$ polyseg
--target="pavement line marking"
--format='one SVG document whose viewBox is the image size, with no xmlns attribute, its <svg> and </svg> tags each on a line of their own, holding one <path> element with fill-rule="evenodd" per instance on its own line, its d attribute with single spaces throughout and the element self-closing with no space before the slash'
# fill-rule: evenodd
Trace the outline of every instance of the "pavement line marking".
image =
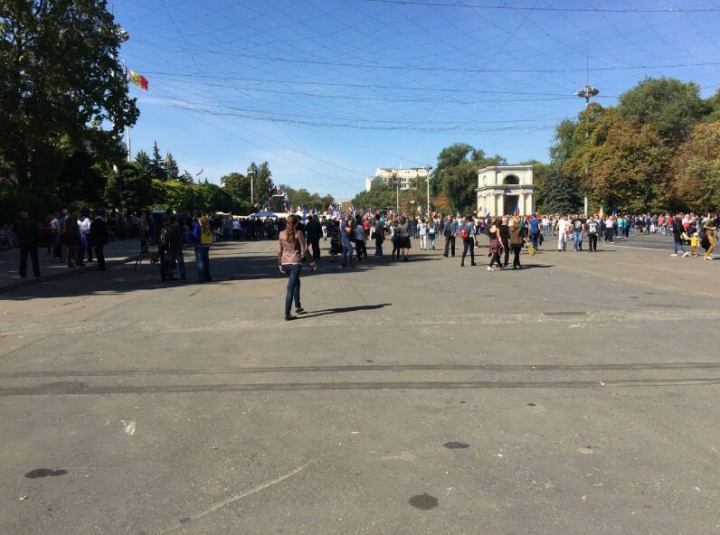
<svg viewBox="0 0 720 535">
<path fill-rule="evenodd" d="M 189 517 L 187 521 L 171 528 L 160 533 L 160 535 L 165 535 L 174 531 L 184 526 L 189 522 L 197 520 L 239 500 L 266 489 L 279 483 L 299 473 L 317 460 L 313 459 L 305 464 L 277 478 L 257 486 L 243 493 L 236 495 L 217 503 L 206 510 Z"/>
</svg>

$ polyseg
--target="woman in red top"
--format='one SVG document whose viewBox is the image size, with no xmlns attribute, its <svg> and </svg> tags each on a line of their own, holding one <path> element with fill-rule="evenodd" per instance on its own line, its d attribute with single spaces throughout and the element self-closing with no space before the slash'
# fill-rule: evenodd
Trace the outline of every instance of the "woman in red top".
<svg viewBox="0 0 720 535">
<path fill-rule="evenodd" d="M 285 304 L 285 320 L 290 321 L 298 318 L 291 314 L 291 306 L 294 299 L 297 314 L 305 312 L 300 303 L 300 276 L 302 269 L 302 261 L 303 257 L 309 261 L 312 271 L 317 270 L 317 265 L 308 250 L 306 241 L 303 232 L 297 229 L 298 220 L 295 216 L 291 215 L 287 218 L 286 229 L 279 234 L 278 259 L 279 269 L 282 274 L 288 273 L 288 281 Z"/>
</svg>

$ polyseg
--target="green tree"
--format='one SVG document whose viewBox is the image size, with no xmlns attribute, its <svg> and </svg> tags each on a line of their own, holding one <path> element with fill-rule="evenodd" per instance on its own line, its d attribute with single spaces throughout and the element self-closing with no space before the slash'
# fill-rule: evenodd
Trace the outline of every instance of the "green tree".
<svg viewBox="0 0 720 535">
<path fill-rule="evenodd" d="M 86 149 L 79 149 L 70 158 L 66 159 L 57 180 L 59 198 L 67 205 L 74 205 L 85 203 L 93 205 L 99 203 L 102 199 L 102 195 L 106 185 L 106 179 L 96 164 L 91 154 Z"/>
<path fill-rule="evenodd" d="M 210 183 L 206 180 L 204 182 L 198 185 L 200 192 L 201 192 L 205 211 L 215 212 L 218 211 L 227 213 L 234 212 L 235 204 L 232 197 L 218 185 Z"/>
<path fill-rule="evenodd" d="M 238 201 L 250 202 L 250 178 L 239 173 L 236 172 L 232 172 L 220 178 L 221 186 L 225 192 Z"/>
<path fill-rule="evenodd" d="M 261 204 L 268 200 L 276 192 L 276 188 L 273 182 L 271 173 L 268 162 L 264 161 L 257 170 L 254 185 L 255 197 Z M 252 162 L 251 166 L 255 166 L 255 162 Z"/>
<path fill-rule="evenodd" d="M 617 110 L 621 118 L 641 124 L 650 124 L 663 142 L 675 145 L 687 139 L 695 124 L 711 111 L 707 103 L 700 98 L 700 88 L 698 84 L 692 83 L 685 83 L 677 79 L 663 77 L 659 78 L 647 78 L 634 88 L 622 94 L 620 98 Z"/>
<path fill-rule="evenodd" d="M 76 0 L 24 0 L 0 2 L 0 147 L 0 161 L 4 161 L 6 177 L 21 188 L 53 186 L 65 157 L 69 157 L 85 143 L 89 143 L 100 157 L 119 161 L 123 155 L 117 141 L 126 127 L 135 124 L 139 114 L 134 99 L 129 98 L 122 68 L 117 59 L 120 44 L 127 39 L 127 34 L 116 24 L 104 1 Z"/>
<path fill-rule="evenodd" d="M 434 175 L 441 185 L 442 190 L 453 211 L 468 212 L 474 212 L 476 207 L 477 171 L 485 167 L 505 164 L 506 160 L 501 156 L 497 155 L 490 157 L 486 156 L 483 150 L 474 148 L 470 145 L 462 143 L 456 143 L 442 150 L 438 156 Z"/>
<path fill-rule="evenodd" d="M 289 186 L 281 184 L 279 187 L 283 189 L 287 193 L 290 205 L 294 207 L 299 205 L 303 205 L 309 209 L 313 207 L 320 209 L 326 209 L 328 205 L 334 203 L 334 200 L 332 196 L 328 194 L 323 196 L 317 193 L 310 193 L 307 189 L 303 188 L 296 190 Z"/>
<path fill-rule="evenodd" d="M 372 183 L 371 190 L 358 193 L 351 201 L 351 204 L 356 207 L 363 208 L 383 209 L 396 206 L 396 192 L 394 187 L 381 179 L 375 179 Z"/>
<path fill-rule="evenodd" d="M 157 142 L 154 142 L 151 161 L 150 162 L 150 177 L 163 181 L 167 179 L 167 176 L 165 172 L 165 163 L 162 158 L 160 152 Z"/>
<path fill-rule="evenodd" d="M 180 173 L 179 168 L 177 163 L 174 159 L 171 153 L 168 152 L 164 163 L 164 167 L 166 178 L 166 180 L 178 180 Z"/>
<path fill-rule="evenodd" d="M 112 173 L 108 178 L 104 195 L 105 199 L 111 206 L 120 208 L 143 209 L 153 204 L 153 185 L 151 177 L 141 168 L 133 162 L 125 162 L 120 165 L 117 173 Z"/>
<path fill-rule="evenodd" d="M 673 163 L 676 179 L 674 186 L 677 197 L 684 207 L 702 213 L 717 209 L 720 205 L 720 121 L 707 124 L 701 124 L 696 126 L 689 141 L 685 143 L 677 154 Z"/>
<path fill-rule="evenodd" d="M 134 161 L 137 164 L 149 175 L 151 174 L 152 170 L 152 161 L 150 157 L 144 150 L 140 150 L 136 155 Z"/>
<path fill-rule="evenodd" d="M 547 172 L 545 178 L 545 182 L 541 207 L 542 211 L 549 213 L 558 213 L 567 214 L 577 212 L 582 204 L 582 199 L 579 192 L 579 185 L 577 180 L 563 173 L 559 169 L 554 169 Z"/>
<path fill-rule="evenodd" d="M 186 184 L 193 184 L 194 182 L 192 175 L 186 170 L 183 170 L 183 173 L 179 175 L 178 180 L 183 183 Z"/>
</svg>

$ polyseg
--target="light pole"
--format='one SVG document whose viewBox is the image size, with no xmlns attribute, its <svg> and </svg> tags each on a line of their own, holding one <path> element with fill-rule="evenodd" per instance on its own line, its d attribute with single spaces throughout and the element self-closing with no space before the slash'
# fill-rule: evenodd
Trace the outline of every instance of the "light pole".
<svg viewBox="0 0 720 535">
<path fill-rule="evenodd" d="M 590 98 L 599 95 L 599 90 L 594 87 L 589 85 L 589 55 L 588 58 L 588 62 L 586 78 L 586 85 L 582 88 L 575 92 L 575 96 L 586 100 L 586 111 L 589 107 Z M 587 196 L 584 196 L 584 208 L 585 214 L 587 217 L 588 205 L 588 201 Z M 586 140 L 590 134 L 586 129 Z M 586 164 L 585 172 L 586 176 L 588 171 Z"/>
<path fill-rule="evenodd" d="M 431 178 L 430 174 L 431 166 L 427 165 L 423 168 L 426 170 L 427 174 L 427 200 L 426 217 L 430 218 L 430 178 Z"/>
</svg>

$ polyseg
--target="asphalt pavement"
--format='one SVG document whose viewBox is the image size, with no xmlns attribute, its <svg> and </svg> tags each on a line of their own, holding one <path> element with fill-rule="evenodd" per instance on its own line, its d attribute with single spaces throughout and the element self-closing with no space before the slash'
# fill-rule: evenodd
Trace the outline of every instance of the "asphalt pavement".
<svg viewBox="0 0 720 535">
<path fill-rule="evenodd" d="M 460 258 L 443 259 L 440 251 L 419 252 L 415 241 L 410 263 L 371 259 L 347 270 L 323 257 L 316 274 L 302 274 L 302 319 L 283 322 L 284 278 L 277 272 L 276 247 L 271 241 L 215 245 L 211 252 L 212 284 L 161 283 L 155 266 L 122 264 L 105 273 L 91 272 L 0 293 L 0 525 L 4 534 L 23 535 L 292 533 L 297 534 L 720 534 L 718 460 L 720 417 L 715 409 L 720 387 L 720 359 L 717 352 L 720 288 L 716 283 L 720 263 L 668 257 L 668 250 L 600 245 L 598 254 L 553 251 L 552 242 L 536 257 L 522 254 L 523 270 L 486 271 L 487 247 L 478 248 L 477 266 L 460 267 Z M 195 278 L 188 251 L 189 279 Z"/>
</svg>

